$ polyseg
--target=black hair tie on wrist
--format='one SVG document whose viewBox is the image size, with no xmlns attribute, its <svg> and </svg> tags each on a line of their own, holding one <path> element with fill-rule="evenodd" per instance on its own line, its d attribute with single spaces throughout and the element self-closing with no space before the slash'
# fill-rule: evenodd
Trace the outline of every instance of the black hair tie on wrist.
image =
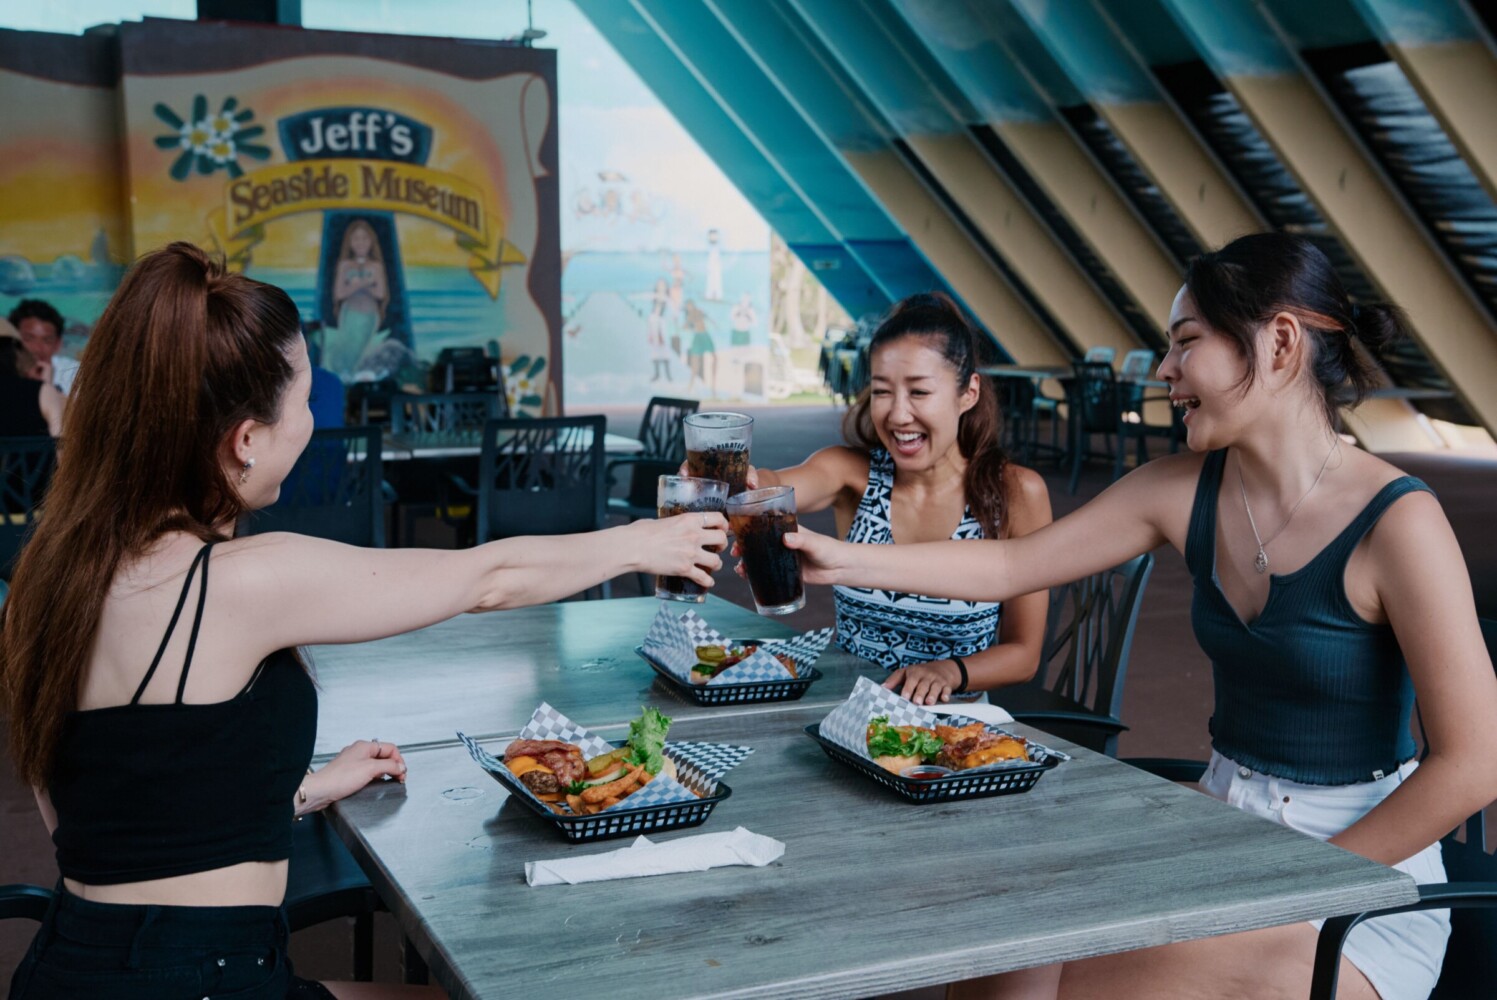
<svg viewBox="0 0 1497 1000">
<path fill-rule="evenodd" d="M 969 680 L 968 670 L 964 661 L 961 657 L 953 655 L 948 658 L 957 666 L 961 676 L 961 683 L 951 692 L 957 694 L 966 693 Z"/>
</svg>

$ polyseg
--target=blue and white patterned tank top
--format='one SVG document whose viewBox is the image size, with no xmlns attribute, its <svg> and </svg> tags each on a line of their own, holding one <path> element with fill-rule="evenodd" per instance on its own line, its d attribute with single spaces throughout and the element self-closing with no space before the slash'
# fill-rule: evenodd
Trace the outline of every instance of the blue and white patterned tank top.
<svg viewBox="0 0 1497 1000">
<path fill-rule="evenodd" d="M 891 672 L 901 667 L 981 652 L 996 641 L 1001 609 L 1000 602 L 977 602 L 928 597 L 917 594 L 837 585 L 834 589 L 837 639 L 843 650 L 877 663 Z M 869 479 L 846 538 L 850 543 L 893 544 L 890 506 L 894 477 L 894 463 L 887 450 L 871 452 Z M 967 508 L 952 538 L 956 540 L 983 539 L 982 526 Z"/>
</svg>

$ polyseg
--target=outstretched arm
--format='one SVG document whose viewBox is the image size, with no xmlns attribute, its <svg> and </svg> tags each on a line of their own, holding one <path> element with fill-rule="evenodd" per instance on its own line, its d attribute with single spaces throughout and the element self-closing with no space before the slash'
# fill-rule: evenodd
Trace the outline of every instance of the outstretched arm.
<svg viewBox="0 0 1497 1000">
<path fill-rule="evenodd" d="M 803 529 L 785 536 L 785 545 L 798 550 L 807 582 L 898 590 L 963 600 L 1008 600 L 1100 572 L 1170 541 L 1183 551 L 1199 456 L 1183 455 L 1158 459 L 1131 473 L 1079 510 L 1030 535 L 998 541 L 952 541 L 897 545 L 862 545 L 840 542 Z"/>
<path fill-rule="evenodd" d="M 233 607 L 248 609 L 239 626 L 264 653 L 291 646 L 368 641 L 424 627 L 466 611 L 484 611 L 549 603 L 630 571 L 685 576 L 708 588 L 721 561 L 709 548 L 726 545 L 726 520 L 718 513 L 649 520 L 587 534 L 506 539 L 464 550 L 367 549 L 285 533 L 271 533 L 228 542 L 214 561 L 216 586 Z"/>
<path fill-rule="evenodd" d="M 759 487 L 784 485 L 795 489 L 797 513 L 804 514 L 825 509 L 850 490 L 862 491 L 868 479 L 868 459 L 865 454 L 844 446 L 833 446 L 818 450 L 799 465 L 780 470 L 753 469 Z"/>
</svg>

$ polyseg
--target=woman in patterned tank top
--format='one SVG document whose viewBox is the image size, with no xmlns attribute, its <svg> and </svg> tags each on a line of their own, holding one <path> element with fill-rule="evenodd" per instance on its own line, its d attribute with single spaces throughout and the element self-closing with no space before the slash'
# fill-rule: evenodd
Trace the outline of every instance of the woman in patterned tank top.
<svg viewBox="0 0 1497 1000">
<path fill-rule="evenodd" d="M 923 293 L 898 302 L 870 343 L 871 381 L 845 420 L 844 433 L 853 446 L 821 449 L 799 466 L 782 470 L 755 470 L 759 485 L 792 485 L 801 514 L 832 507 L 839 535 L 852 542 L 884 545 L 952 539 L 1017 537 L 1051 522 L 1048 493 L 1040 475 L 1010 463 L 1000 443 L 1000 417 L 992 387 L 976 370 L 983 342 L 951 298 Z M 1038 667 L 1048 605 L 1047 592 L 1040 591 L 999 602 L 955 600 L 896 590 L 838 586 L 835 593 L 838 643 L 846 650 L 882 665 L 890 674 L 884 685 L 923 705 L 979 696 L 982 691 L 1029 680 Z"/>
</svg>

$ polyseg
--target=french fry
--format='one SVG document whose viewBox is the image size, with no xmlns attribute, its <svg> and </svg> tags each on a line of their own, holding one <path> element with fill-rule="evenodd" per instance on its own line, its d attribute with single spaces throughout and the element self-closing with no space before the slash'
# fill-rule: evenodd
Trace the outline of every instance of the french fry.
<svg viewBox="0 0 1497 1000">
<path fill-rule="evenodd" d="M 611 797 L 604 800 L 600 805 L 601 809 L 606 809 L 618 804 L 622 800 L 618 797 Z"/>
<path fill-rule="evenodd" d="M 568 794 L 566 797 L 566 801 L 573 814 L 580 815 L 584 815 L 584 804 L 580 795 Z"/>
<path fill-rule="evenodd" d="M 617 798 L 633 789 L 644 769 L 641 764 L 633 768 L 623 777 L 610 782 L 585 789 L 582 794 L 583 801 L 587 803 L 598 803 L 610 798 Z"/>
</svg>

